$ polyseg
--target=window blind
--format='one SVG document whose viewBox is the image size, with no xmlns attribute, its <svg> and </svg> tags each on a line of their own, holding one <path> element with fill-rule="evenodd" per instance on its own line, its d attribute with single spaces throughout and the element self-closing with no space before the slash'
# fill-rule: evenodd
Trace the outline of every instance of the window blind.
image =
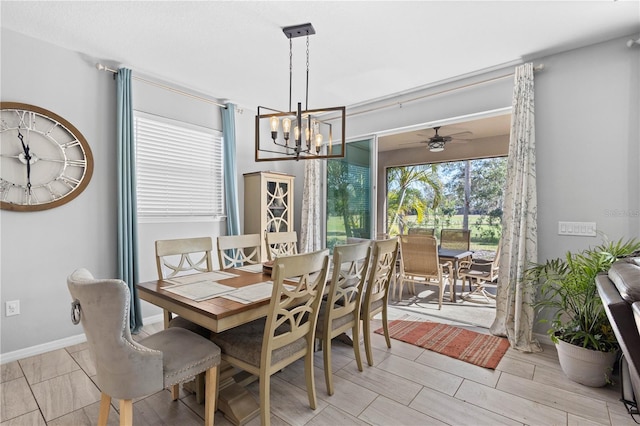
<svg viewBox="0 0 640 426">
<path fill-rule="evenodd" d="M 136 166 L 138 217 L 143 218 L 211 217 L 215 219 L 224 216 L 222 134 L 218 131 L 134 111 L 134 135 L 136 147 Z"/>
</svg>

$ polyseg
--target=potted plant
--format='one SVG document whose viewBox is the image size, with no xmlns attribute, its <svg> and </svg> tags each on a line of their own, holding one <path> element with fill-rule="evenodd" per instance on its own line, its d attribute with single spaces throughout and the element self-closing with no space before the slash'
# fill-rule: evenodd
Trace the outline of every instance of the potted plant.
<svg viewBox="0 0 640 426">
<path fill-rule="evenodd" d="M 543 263 L 533 265 L 524 272 L 524 282 L 536 286 L 538 294 L 534 307 L 537 311 L 550 310 L 553 315 L 548 333 L 556 346 L 561 367 L 566 375 L 572 380 L 590 386 L 602 386 L 609 382 L 609 376 L 616 358 L 619 347 L 596 288 L 595 279 L 598 274 L 607 271 L 616 259 L 630 255 L 640 249 L 640 242 L 633 239 L 625 241 L 621 239 L 615 242 L 605 241 L 599 245 L 576 253 L 567 252 L 563 258 L 550 259 Z"/>
</svg>

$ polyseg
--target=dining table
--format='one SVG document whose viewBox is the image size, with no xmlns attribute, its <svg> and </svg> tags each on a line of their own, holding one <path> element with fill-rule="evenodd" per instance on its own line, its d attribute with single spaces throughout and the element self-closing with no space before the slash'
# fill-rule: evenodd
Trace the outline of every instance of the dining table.
<svg viewBox="0 0 640 426">
<path fill-rule="evenodd" d="M 263 317 L 267 316 L 270 302 L 269 283 L 272 284 L 270 271 L 261 264 L 257 264 L 217 271 L 205 272 L 167 279 L 142 282 L 137 285 L 138 294 L 141 299 L 160 307 L 164 310 L 183 317 L 216 333 L 222 332 Z M 259 406 L 257 400 L 243 387 L 255 378 L 226 364 L 221 366 L 218 403 L 218 407 L 229 421 L 237 425 L 243 425 L 259 414 Z M 252 300 L 254 295 L 260 300 Z"/>
</svg>

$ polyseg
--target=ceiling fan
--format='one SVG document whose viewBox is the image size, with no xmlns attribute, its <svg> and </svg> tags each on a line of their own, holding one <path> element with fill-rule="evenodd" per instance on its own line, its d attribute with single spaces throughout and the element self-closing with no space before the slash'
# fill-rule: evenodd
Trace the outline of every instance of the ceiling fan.
<svg viewBox="0 0 640 426">
<path fill-rule="evenodd" d="M 430 152 L 440 152 L 444 150 L 445 143 L 451 141 L 453 138 L 450 136 L 440 136 L 438 132 L 441 126 L 434 127 L 435 135 L 427 141 L 429 148 Z"/>
<path fill-rule="evenodd" d="M 431 152 L 440 152 L 444 150 L 445 143 L 449 142 L 453 140 L 455 136 L 459 136 L 467 133 L 471 134 L 472 133 L 467 131 L 449 135 L 440 135 L 439 130 L 442 126 L 437 126 L 432 128 L 435 130 L 435 135 L 426 140 L 421 142 L 428 144 L 428 147 Z M 455 138 L 456 140 L 461 138 Z M 464 139 L 460 140 L 464 141 Z"/>
</svg>

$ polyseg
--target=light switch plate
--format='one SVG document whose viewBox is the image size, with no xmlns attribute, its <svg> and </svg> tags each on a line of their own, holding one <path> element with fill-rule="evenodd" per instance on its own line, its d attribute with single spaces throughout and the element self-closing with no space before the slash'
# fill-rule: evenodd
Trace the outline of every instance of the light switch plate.
<svg viewBox="0 0 640 426">
<path fill-rule="evenodd" d="M 596 236 L 596 222 L 569 222 L 559 221 L 558 224 L 558 235 L 586 236 Z"/>
</svg>

